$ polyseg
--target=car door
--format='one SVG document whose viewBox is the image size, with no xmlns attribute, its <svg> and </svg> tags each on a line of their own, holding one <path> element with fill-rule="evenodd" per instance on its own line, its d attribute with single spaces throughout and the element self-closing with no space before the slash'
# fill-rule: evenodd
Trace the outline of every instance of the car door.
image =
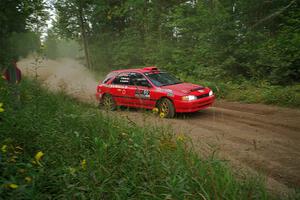
<svg viewBox="0 0 300 200">
<path fill-rule="evenodd" d="M 126 90 L 128 87 L 130 82 L 128 73 L 120 73 L 120 74 L 116 76 L 110 85 L 110 94 L 111 94 L 118 105 L 127 105 L 128 101 L 129 103 L 128 96 Z"/>
<path fill-rule="evenodd" d="M 147 108 L 151 108 L 155 106 L 155 100 L 151 99 L 152 93 L 151 89 L 152 87 L 148 80 L 140 73 L 135 73 L 131 78 L 132 83 L 135 87 L 135 96 L 137 100 L 136 103 L 141 107 Z"/>
</svg>

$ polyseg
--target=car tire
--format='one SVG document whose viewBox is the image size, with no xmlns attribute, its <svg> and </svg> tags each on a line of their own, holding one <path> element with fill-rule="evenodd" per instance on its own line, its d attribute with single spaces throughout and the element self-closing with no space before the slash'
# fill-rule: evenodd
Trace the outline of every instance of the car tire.
<svg viewBox="0 0 300 200">
<path fill-rule="evenodd" d="M 173 118 L 175 114 L 175 109 L 173 104 L 172 101 L 167 98 L 164 98 L 160 100 L 158 105 L 160 116 L 164 118 Z"/>
<path fill-rule="evenodd" d="M 108 110 L 113 111 L 117 109 L 117 106 L 113 98 L 110 94 L 105 94 L 102 98 L 101 102 L 100 103 L 101 107 L 105 109 L 106 110 Z"/>
</svg>

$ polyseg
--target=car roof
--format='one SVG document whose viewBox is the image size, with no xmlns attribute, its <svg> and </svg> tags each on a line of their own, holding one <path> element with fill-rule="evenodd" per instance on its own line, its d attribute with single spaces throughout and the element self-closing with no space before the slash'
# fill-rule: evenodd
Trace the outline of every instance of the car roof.
<svg viewBox="0 0 300 200">
<path fill-rule="evenodd" d="M 116 73 L 129 72 L 136 72 L 143 73 L 147 72 L 156 71 L 156 72 L 160 71 L 157 67 L 153 66 L 149 66 L 151 67 L 138 68 L 132 69 L 123 69 L 111 71 Z"/>
</svg>

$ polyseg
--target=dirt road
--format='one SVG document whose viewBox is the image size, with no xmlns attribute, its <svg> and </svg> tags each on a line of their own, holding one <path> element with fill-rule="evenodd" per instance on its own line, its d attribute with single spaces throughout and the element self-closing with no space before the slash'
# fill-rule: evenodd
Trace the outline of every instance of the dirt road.
<svg viewBox="0 0 300 200">
<path fill-rule="evenodd" d="M 166 119 L 162 120 L 155 116 L 147 115 L 140 111 L 117 111 L 122 115 L 140 124 L 147 123 L 170 126 L 177 133 L 183 133 L 189 136 L 193 141 L 196 150 L 205 155 L 211 155 L 212 152 L 217 152 L 220 158 L 227 160 L 233 165 L 236 172 L 248 170 L 253 172 L 262 174 L 267 177 L 267 184 L 270 189 L 277 193 L 286 192 L 293 188 L 300 188 L 300 110 L 283 108 L 257 104 L 245 104 L 222 101 L 218 101 L 212 108 L 196 113 L 178 116 L 174 119 Z M 96 86 L 98 82 L 91 73 L 86 70 L 78 62 L 68 59 L 64 59 L 57 61 L 47 60 L 37 64 L 33 59 L 25 59 L 18 63 L 26 74 L 34 76 L 36 71 L 41 82 L 42 81 L 44 85 L 54 90 L 62 89 L 67 93 L 83 101 L 95 102 L 94 95 Z M 33 67 L 38 65 L 39 66 L 37 70 Z"/>
</svg>

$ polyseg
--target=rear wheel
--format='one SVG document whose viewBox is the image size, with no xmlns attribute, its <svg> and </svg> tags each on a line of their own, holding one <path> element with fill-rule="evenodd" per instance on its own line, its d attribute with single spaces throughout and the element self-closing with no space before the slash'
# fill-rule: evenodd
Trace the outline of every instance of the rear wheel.
<svg viewBox="0 0 300 200">
<path fill-rule="evenodd" d="M 173 118 L 175 114 L 175 109 L 173 104 L 172 101 L 166 98 L 162 98 L 164 99 L 161 99 L 158 105 L 159 110 L 160 114 L 161 117 L 166 118 Z"/>
<path fill-rule="evenodd" d="M 102 99 L 101 104 L 102 107 L 107 110 L 112 110 L 110 111 L 116 110 L 117 107 L 115 102 L 111 95 L 109 94 L 105 94 Z"/>
</svg>

